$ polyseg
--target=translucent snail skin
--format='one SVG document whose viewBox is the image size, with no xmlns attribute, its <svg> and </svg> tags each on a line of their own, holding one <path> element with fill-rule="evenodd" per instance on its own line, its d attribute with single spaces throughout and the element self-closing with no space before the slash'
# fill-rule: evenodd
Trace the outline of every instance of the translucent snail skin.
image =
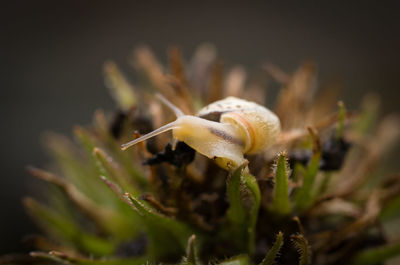
<svg viewBox="0 0 400 265">
<path fill-rule="evenodd" d="M 199 153 L 204 155 L 211 159 L 214 159 L 219 166 L 229 171 L 234 169 L 246 162 L 243 154 L 250 154 L 261 153 L 271 146 L 277 139 L 280 132 L 280 122 L 278 117 L 272 112 L 266 108 L 253 102 L 233 97 L 229 97 L 212 103 L 200 110 L 196 116 L 190 115 L 184 115 L 182 111 L 177 107 L 160 95 L 158 95 L 165 105 L 172 109 L 177 116 L 176 120 L 161 127 L 143 136 L 120 146 L 124 150 L 140 142 L 167 131 L 172 130 L 174 138 L 187 144 Z"/>
</svg>

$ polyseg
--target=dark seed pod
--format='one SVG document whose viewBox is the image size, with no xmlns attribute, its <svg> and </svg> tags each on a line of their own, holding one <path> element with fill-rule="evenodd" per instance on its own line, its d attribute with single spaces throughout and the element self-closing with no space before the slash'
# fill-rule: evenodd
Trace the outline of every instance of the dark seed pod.
<svg viewBox="0 0 400 265">
<path fill-rule="evenodd" d="M 118 110 L 111 121 L 109 129 L 114 138 L 119 139 L 123 132 L 124 124 L 127 123 L 133 128 L 142 134 L 145 134 L 153 130 L 151 120 L 143 115 L 137 108 L 133 108 L 127 111 Z"/>
<path fill-rule="evenodd" d="M 323 142 L 322 147 L 321 160 L 319 169 L 325 171 L 338 170 L 341 168 L 347 153 L 351 145 L 351 144 L 342 138 L 338 139 L 332 136 L 327 140 Z M 294 168 L 295 163 L 299 163 L 306 166 L 311 158 L 312 154 L 311 150 L 294 150 L 289 153 L 289 163 L 291 168 Z"/>
<path fill-rule="evenodd" d="M 127 114 L 121 110 L 118 110 L 114 115 L 114 116 L 111 123 L 110 122 L 109 130 L 113 137 L 117 139 L 120 137 L 124 123 L 127 118 Z"/>
<path fill-rule="evenodd" d="M 163 151 L 146 160 L 143 164 L 148 165 L 156 165 L 165 162 L 178 167 L 189 164 L 194 160 L 195 154 L 195 150 L 193 149 L 183 142 L 177 142 L 175 150 L 172 150 L 172 147 L 170 143 L 168 143 Z"/>
<path fill-rule="evenodd" d="M 323 143 L 322 150 L 322 157 L 320 166 L 320 170 L 330 171 L 331 170 L 339 170 L 342 166 L 347 153 L 351 145 L 351 144 L 342 138 L 336 139 L 335 137 L 331 137 Z"/>
<path fill-rule="evenodd" d="M 290 168 L 294 168 L 295 164 L 298 163 L 299 163 L 305 166 L 306 165 L 307 165 L 312 155 L 312 151 L 310 150 L 304 150 L 298 149 L 300 150 L 295 150 L 291 151 L 288 155 L 289 159 L 288 160 Z"/>
</svg>

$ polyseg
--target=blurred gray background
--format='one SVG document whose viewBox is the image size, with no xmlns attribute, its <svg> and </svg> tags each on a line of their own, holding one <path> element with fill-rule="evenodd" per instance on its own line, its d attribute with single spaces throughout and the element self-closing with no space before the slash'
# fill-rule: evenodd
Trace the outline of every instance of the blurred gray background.
<svg viewBox="0 0 400 265">
<path fill-rule="evenodd" d="M 36 230 L 25 214 L 20 202 L 23 194 L 35 194 L 35 183 L 25 171 L 25 165 L 45 166 L 49 159 L 40 144 L 40 136 L 43 131 L 49 130 L 71 135 L 71 129 L 74 124 L 88 124 L 96 107 L 112 111 L 114 106 L 103 83 L 102 65 L 105 60 L 112 59 L 128 70 L 127 58 L 133 47 L 143 43 L 149 45 L 162 61 L 166 61 L 166 51 L 169 46 L 175 44 L 181 47 L 185 56 L 189 59 L 197 44 L 207 41 L 216 44 L 220 56 L 228 64 L 239 63 L 251 68 L 256 68 L 266 61 L 272 62 L 290 72 L 294 70 L 305 58 L 318 62 L 320 79 L 335 82 L 341 86 L 343 98 L 350 108 L 357 108 L 361 95 L 368 91 L 379 93 L 384 101 L 383 113 L 398 111 L 400 67 L 400 22 L 399 10 L 393 2 L 363 1 L 345 2 L 331 1 L 317 4 L 303 1 L 294 1 L 290 4 L 285 1 L 265 1 L 261 3 L 239 4 L 229 1 L 225 4 L 215 1 L 178 2 L 168 1 L 151 2 L 127 1 L 48 1 L 3 1 L 0 8 L 0 80 L 1 92 L 0 207 L 0 254 L 21 250 L 21 240 L 24 235 Z"/>
</svg>

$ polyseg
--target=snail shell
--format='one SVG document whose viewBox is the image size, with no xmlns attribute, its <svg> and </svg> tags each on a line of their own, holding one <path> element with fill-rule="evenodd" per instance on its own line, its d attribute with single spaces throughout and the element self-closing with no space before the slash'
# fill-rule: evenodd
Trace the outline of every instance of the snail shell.
<svg viewBox="0 0 400 265">
<path fill-rule="evenodd" d="M 278 117 L 272 112 L 266 108 L 255 103 L 234 97 L 229 97 L 210 104 L 199 111 L 197 116 L 185 115 L 175 106 L 161 96 L 161 100 L 170 108 L 174 111 L 178 118 L 175 121 L 161 127 L 150 133 L 121 146 L 123 150 L 137 143 L 169 130 L 173 130 L 173 137 L 178 140 L 184 142 L 200 153 L 210 158 L 215 160 L 218 165 L 228 170 L 232 170 L 245 162 L 244 154 L 252 154 L 262 152 L 275 142 L 280 132 L 280 122 Z"/>
<path fill-rule="evenodd" d="M 246 144 L 244 150 L 244 154 L 252 154 L 264 151 L 275 142 L 280 132 L 280 122 L 278 117 L 273 112 L 262 106 L 256 103 L 234 97 L 229 97 L 212 103 L 202 109 L 198 112 L 197 116 L 207 119 L 213 120 L 217 120 L 222 123 L 229 123 L 237 125 L 241 129 L 242 133 L 246 136 L 245 141 Z"/>
</svg>

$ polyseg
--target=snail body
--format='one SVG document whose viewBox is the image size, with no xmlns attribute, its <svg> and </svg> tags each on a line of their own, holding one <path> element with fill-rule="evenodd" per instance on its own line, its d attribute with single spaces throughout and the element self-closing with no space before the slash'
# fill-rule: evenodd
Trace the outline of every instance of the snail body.
<svg viewBox="0 0 400 265">
<path fill-rule="evenodd" d="M 214 102 L 200 110 L 196 116 L 190 115 L 185 115 L 175 106 L 164 98 L 160 97 L 162 101 L 175 112 L 177 119 L 143 136 L 121 146 L 123 150 L 142 141 L 167 131 L 172 130 L 174 138 L 187 144 L 198 152 L 216 161 L 219 166 L 230 171 L 239 166 L 245 162 L 244 154 L 252 154 L 259 153 L 264 151 L 275 142 L 280 132 L 280 122 L 278 117 L 272 112 L 266 108 L 255 103 L 234 97 L 230 97 Z"/>
</svg>

